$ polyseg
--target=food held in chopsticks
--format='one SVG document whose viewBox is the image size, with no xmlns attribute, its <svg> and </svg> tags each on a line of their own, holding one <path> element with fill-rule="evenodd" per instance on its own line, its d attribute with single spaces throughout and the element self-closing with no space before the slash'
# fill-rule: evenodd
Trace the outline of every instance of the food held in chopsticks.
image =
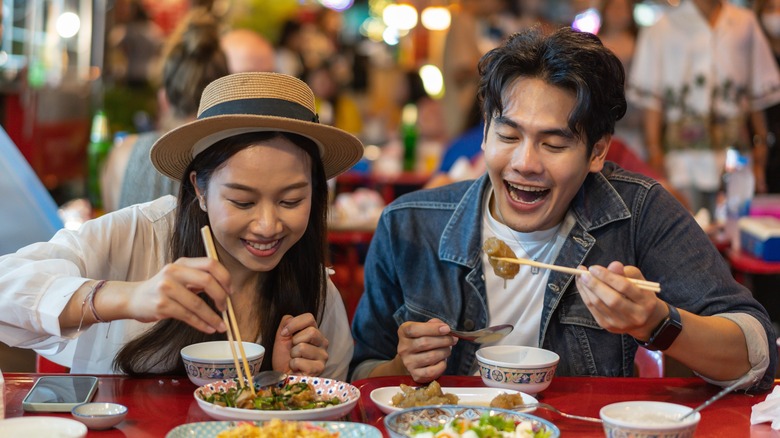
<svg viewBox="0 0 780 438">
<path fill-rule="evenodd" d="M 515 277 L 519 271 L 519 265 L 499 260 L 496 258 L 507 258 L 514 259 L 516 256 L 510 247 L 505 243 L 499 239 L 492 237 L 486 240 L 483 245 L 483 250 L 489 257 L 489 261 L 496 275 L 504 279 L 511 279 Z"/>
<path fill-rule="evenodd" d="M 531 421 L 515 421 L 498 416 L 492 416 L 485 414 L 477 420 L 462 418 L 455 418 L 443 425 L 427 426 L 419 426 L 413 425 L 411 436 L 418 438 L 434 438 L 445 437 L 450 438 L 471 437 L 543 438 L 549 437 L 552 432 L 542 427 L 535 427 Z"/>
<path fill-rule="evenodd" d="M 336 438 L 340 434 L 329 432 L 321 427 L 305 422 L 289 421 L 291 422 L 274 419 L 264 424 L 259 426 L 252 423 L 243 423 L 232 429 L 221 432 L 217 435 L 217 438 L 286 438 L 291 437 L 314 438 Z"/>
<path fill-rule="evenodd" d="M 393 406 L 400 408 L 448 404 L 457 404 L 459 400 L 458 396 L 456 395 L 443 392 L 439 383 L 435 380 L 427 385 L 417 388 L 402 384 L 400 386 L 401 392 L 392 397 Z"/>
<path fill-rule="evenodd" d="M 519 265 L 527 265 L 542 268 L 574 275 L 582 275 L 588 272 L 586 271 L 569 267 L 561 266 L 539 262 L 532 260 L 520 258 L 494 257 L 497 261 L 516 264 Z M 658 293 L 660 290 L 660 283 L 632 278 L 627 278 L 627 280 L 636 285 L 640 289 L 646 290 Z"/>
<path fill-rule="evenodd" d="M 300 410 L 320 408 L 337 405 L 342 401 L 337 397 L 330 397 L 323 395 L 318 395 L 312 385 L 306 382 L 293 382 L 280 387 L 269 387 L 258 389 L 254 395 L 246 386 L 240 387 L 233 387 L 224 392 L 215 392 L 205 397 L 205 401 L 219 406 L 260 410 Z"/>
</svg>

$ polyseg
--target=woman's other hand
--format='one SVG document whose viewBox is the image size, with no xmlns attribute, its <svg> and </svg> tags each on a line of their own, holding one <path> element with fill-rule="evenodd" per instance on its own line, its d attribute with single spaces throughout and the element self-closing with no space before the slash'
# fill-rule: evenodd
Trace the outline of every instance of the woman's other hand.
<svg viewBox="0 0 780 438">
<path fill-rule="evenodd" d="M 272 356 L 273 369 L 280 371 L 311 376 L 318 376 L 324 371 L 328 356 L 327 350 L 329 342 L 325 336 L 319 330 L 314 316 L 310 313 L 306 313 L 294 317 L 290 315 L 283 316 L 276 334 Z"/>
</svg>

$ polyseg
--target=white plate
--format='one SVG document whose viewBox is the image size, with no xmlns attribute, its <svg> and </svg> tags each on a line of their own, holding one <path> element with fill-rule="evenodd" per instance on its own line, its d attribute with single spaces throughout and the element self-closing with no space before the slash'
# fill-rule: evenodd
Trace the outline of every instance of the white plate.
<svg viewBox="0 0 780 438">
<path fill-rule="evenodd" d="M 282 420 L 335 420 L 349 413 L 361 397 L 359 389 L 349 383 L 325 378 L 292 375 L 288 378 L 287 383 L 304 382 L 310 383 L 314 388 L 317 394 L 337 397 L 343 402 L 338 405 L 312 409 L 283 411 L 279 410 L 261 410 L 225 407 L 219 406 L 208 402 L 204 399 L 215 392 L 224 392 L 236 386 L 236 380 L 225 380 L 208 384 L 200 387 L 194 392 L 194 396 L 199 406 L 212 417 L 219 420 L 244 420 L 257 421 L 268 420 L 276 418 Z"/>
<path fill-rule="evenodd" d="M 481 406 L 489 406 L 492 399 L 501 393 L 512 394 L 521 394 L 525 404 L 534 403 L 538 402 L 536 398 L 528 394 L 513 390 L 500 388 L 476 387 L 442 387 L 442 392 L 456 395 L 459 399 L 458 405 Z M 370 394 L 370 398 L 379 408 L 383 413 L 388 414 L 403 409 L 394 406 L 392 403 L 393 396 L 401 392 L 400 386 L 394 386 L 374 389 Z M 533 412 L 535 408 L 527 409 L 515 409 L 519 412 Z"/>
<path fill-rule="evenodd" d="M 219 433 L 230 429 L 236 427 L 238 423 L 233 421 L 212 421 L 208 422 L 203 422 L 191 423 L 178 426 L 170 431 L 164 438 L 214 438 Z M 339 438 L 382 438 L 382 434 L 376 427 L 366 424 L 347 422 L 330 422 L 326 421 L 322 422 L 312 421 L 311 424 L 321 427 L 330 432 L 339 432 Z M 257 425 L 262 424 L 262 422 L 256 422 Z"/>
<path fill-rule="evenodd" d="M 66 438 L 82 438 L 86 436 L 87 432 L 87 427 L 83 424 L 75 420 L 60 417 L 46 416 L 27 416 L 25 417 L 18 417 L 0 420 L 0 430 L 3 436 L 12 437 L 39 438 L 59 437 Z"/>
</svg>

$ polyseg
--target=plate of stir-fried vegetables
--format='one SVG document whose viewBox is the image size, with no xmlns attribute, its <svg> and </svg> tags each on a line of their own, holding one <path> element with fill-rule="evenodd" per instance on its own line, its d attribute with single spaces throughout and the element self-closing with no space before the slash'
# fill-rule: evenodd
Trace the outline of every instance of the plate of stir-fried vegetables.
<svg viewBox="0 0 780 438">
<path fill-rule="evenodd" d="M 273 418 L 285 420 L 335 420 L 347 414 L 354 406 L 360 398 L 360 390 L 348 383 L 324 378 L 292 375 L 285 381 L 271 387 L 255 388 L 255 395 L 246 387 L 240 388 L 235 380 L 225 380 L 208 384 L 200 387 L 195 391 L 194 396 L 200 407 L 213 418 L 223 420 L 269 420 Z"/>
</svg>

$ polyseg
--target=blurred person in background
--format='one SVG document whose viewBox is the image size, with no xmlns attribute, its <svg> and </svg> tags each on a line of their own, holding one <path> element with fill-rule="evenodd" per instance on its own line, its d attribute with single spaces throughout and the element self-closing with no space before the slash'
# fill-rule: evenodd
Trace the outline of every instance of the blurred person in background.
<svg viewBox="0 0 780 438">
<path fill-rule="evenodd" d="M 151 201 L 165 194 L 177 194 L 178 182 L 160 175 L 149 162 L 149 152 L 153 144 L 165 132 L 195 119 L 202 90 L 211 82 L 229 73 L 227 57 L 220 47 L 219 24 L 215 17 L 205 8 L 194 8 L 168 39 L 162 69 L 162 83 L 157 95 L 160 109 L 159 129 L 145 133 L 127 136 L 116 144 L 109 155 L 101 180 L 104 210 L 111 211 L 138 203 Z"/>
<path fill-rule="evenodd" d="M 613 51 L 620 60 L 627 72 L 631 70 L 631 63 L 634 55 L 638 30 L 638 26 L 633 15 L 636 0 L 603 0 L 599 12 L 601 19 L 601 25 L 598 31 L 598 35 L 605 47 Z M 615 129 L 615 135 L 629 146 L 635 154 L 644 160 L 647 154 L 643 142 L 643 117 L 642 110 L 629 101 L 626 116 L 617 123 Z"/>
<path fill-rule="evenodd" d="M 276 56 L 276 67 L 279 72 L 303 79 L 304 68 L 302 51 L 303 43 L 303 37 L 301 25 L 296 19 L 288 19 L 283 25 L 280 34 L 278 42 L 275 48 Z"/>
<path fill-rule="evenodd" d="M 507 7 L 506 0 L 461 0 L 457 9 L 453 12 L 451 23 L 445 39 L 442 71 L 444 82 L 444 94 L 442 101 L 447 138 L 453 139 L 478 122 L 478 113 L 472 111 L 475 107 L 476 93 L 479 79 L 477 65 L 482 55 L 500 43 L 506 35 L 490 25 L 497 15 L 505 12 Z"/>
<path fill-rule="evenodd" d="M 767 126 L 763 110 L 780 101 L 780 75 L 768 44 L 755 16 L 751 11 L 722 0 L 684 0 L 678 7 L 671 9 L 654 25 L 640 31 L 629 81 L 629 99 L 644 110 L 645 141 L 650 164 L 666 176 L 674 187 L 685 195 L 694 213 L 705 207 L 714 218 L 717 194 L 721 187 L 727 148 L 733 147 L 746 153 L 752 149 L 756 192 L 766 192 L 765 174 Z M 755 134 L 752 139 L 748 132 L 748 121 Z"/>
<path fill-rule="evenodd" d="M 271 43 L 266 39 L 255 31 L 248 29 L 235 29 L 229 31 L 221 37 L 221 47 L 227 58 L 228 67 L 229 73 L 250 72 L 270 72 L 277 71 L 275 51 Z"/>
<path fill-rule="evenodd" d="M 333 65 L 326 61 L 319 65 L 306 71 L 304 75 L 305 82 L 310 86 L 315 95 L 315 101 L 320 122 L 329 125 L 334 126 L 356 135 L 362 131 L 362 116 L 356 100 L 352 98 L 348 90 L 338 79 Z"/>
<path fill-rule="evenodd" d="M 109 46 L 115 48 L 121 56 L 112 61 L 112 66 L 119 69 L 118 74 L 130 88 L 147 88 L 151 87 L 150 79 L 161 54 L 165 39 L 164 35 L 159 26 L 150 19 L 141 0 L 130 0 L 128 4 L 128 19 L 127 23 L 113 27 L 109 35 Z"/>
<path fill-rule="evenodd" d="M 160 129 L 149 133 L 127 137 L 116 144 L 109 156 L 103 177 L 104 206 L 110 211 L 138 203 L 150 201 L 166 194 L 177 194 L 179 184 L 155 172 L 148 159 L 150 147 L 161 133 L 195 119 L 200 94 L 208 83 L 229 73 L 253 71 L 273 71 L 275 66 L 275 56 L 272 45 L 264 38 L 252 30 L 244 29 L 232 30 L 220 37 L 218 21 L 205 8 L 195 8 L 171 37 L 162 72 L 162 86 L 158 94 L 161 110 Z"/>
<path fill-rule="evenodd" d="M 766 171 L 767 192 L 772 193 L 780 193 L 780 146 L 777 141 L 780 136 L 780 104 L 776 104 L 766 109 L 767 133 L 766 143 L 768 149 Z M 757 0 L 754 4 L 754 9 L 772 49 L 776 62 L 780 66 L 780 0 Z"/>
</svg>

